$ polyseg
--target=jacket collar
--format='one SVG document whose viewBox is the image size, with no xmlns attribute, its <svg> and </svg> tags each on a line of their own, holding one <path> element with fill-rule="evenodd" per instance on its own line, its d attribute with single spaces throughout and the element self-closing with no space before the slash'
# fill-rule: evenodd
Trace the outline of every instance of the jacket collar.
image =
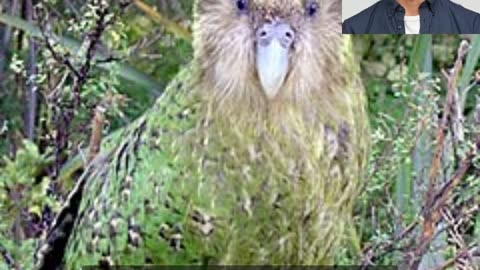
<svg viewBox="0 0 480 270">
<path fill-rule="evenodd" d="M 395 0 L 386 0 L 387 4 L 387 8 L 390 14 L 396 13 L 395 12 L 398 7 L 401 7 L 399 3 Z M 427 5 L 433 13 L 434 11 L 435 13 L 435 7 L 437 3 L 440 0 L 426 0 L 419 6 L 421 7 L 425 5 Z"/>
</svg>

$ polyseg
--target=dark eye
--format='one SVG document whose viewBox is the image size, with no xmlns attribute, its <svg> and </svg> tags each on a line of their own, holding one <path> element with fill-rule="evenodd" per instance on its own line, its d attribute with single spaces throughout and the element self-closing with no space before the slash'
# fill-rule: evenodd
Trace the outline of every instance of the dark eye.
<svg viewBox="0 0 480 270">
<path fill-rule="evenodd" d="M 317 2 L 315 1 L 311 1 L 307 4 L 306 9 L 306 15 L 311 17 L 312 16 L 313 16 L 318 12 L 319 6 Z"/>
<path fill-rule="evenodd" d="M 248 0 L 234 0 L 236 1 L 236 5 L 239 11 L 244 12 L 248 11 Z"/>
</svg>

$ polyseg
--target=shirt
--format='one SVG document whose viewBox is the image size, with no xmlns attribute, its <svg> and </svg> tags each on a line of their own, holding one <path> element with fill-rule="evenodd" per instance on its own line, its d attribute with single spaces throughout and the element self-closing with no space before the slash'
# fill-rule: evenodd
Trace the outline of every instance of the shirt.
<svg viewBox="0 0 480 270">
<path fill-rule="evenodd" d="M 467 9 L 460 5 L 447 0 L 426 0 L 419 6 L 420 26 L 420 34 L 480 34 L 480 14 Z M 394 0 L 380 0 L 380 1 L 343 22 L 342 29 L 343 34 L 406 34 L 404 23 L 405 9 Z"/>
<path fill-rule="evenodd" d="M 416 16 L 406 16 L 404 17 L 405 31 L 406 34 L 419 34 L 420 32 L 420 16 L 418 15 Z"/>
</svg>

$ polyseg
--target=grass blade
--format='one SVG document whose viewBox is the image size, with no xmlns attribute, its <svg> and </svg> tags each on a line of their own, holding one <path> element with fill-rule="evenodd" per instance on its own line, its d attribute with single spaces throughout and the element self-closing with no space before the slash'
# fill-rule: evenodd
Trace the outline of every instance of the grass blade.
<svg viewBox="0 0 480 270">
<path fill-rule="evenodd" d="M 471 48 L 465 60 L 466 60 L 464 68 L 461 76 L 459 81 L 459 85 L 460 89 L 466 89 L 466 88 L 470 82 L 475 71 L 475 68 L 480 59 L 480 36 L 475 34 L 472 38 L 471 45 L 470 43 Z"/>
<path fill-rule="evenodd" d="M 410 56 L 408 68 L 408 74 L 410 79 L 415 77 L 420 72 L 430 72 L 431 74 L 432 68 L 432 54 L 431 50 L 432 42 L 432 35 L 418 35 L 416 39 L 414 47 Z"/>
</svg>

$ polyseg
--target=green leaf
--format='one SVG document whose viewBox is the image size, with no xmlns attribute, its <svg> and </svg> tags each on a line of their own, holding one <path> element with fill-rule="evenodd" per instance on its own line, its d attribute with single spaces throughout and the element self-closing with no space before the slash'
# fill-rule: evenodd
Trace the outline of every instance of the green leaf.
<svg viewBox="0 0 480 270">
<path fill-rule="evenodd" d="M 118 68 L 118 73 L 120 77 L 131 82 L 144 87 L 153 95 L 157 96 L 161 93 L 160 86 L 161 84 L 148 75 L 124 63 L 115 62 L 106 64 L 104 63 L 97 64 L 97 66 L 108 71 L 112 68 Z M 27 34 L 33 37 L 41 39 L 43 38 L 41 30 L 35 25 L 17 17 L 4 14 L 0 14 L 0 22 L 15 28 L 23 30 Z M 61 45 L 73 53 L 77 52 L 81 46 L 80 42 L 72 38 L 59 36 L 53 36 L 54 39 L 58 41 Z M 107 56 L 97 52 L 95 56 L 96 59 L 106 59 Z"/>
<path fill-rule="evenodd" d="M 470 43 L 471 48 L 468 53 L 466 57 L 466 60 L 464 68 L 458 84 L 460 88 L 461 89 L 465 89 L 468 85 L 475 71 L 475 68 L 480 59 L 480 36 L 475 34 L 472 38 L 471 45 Z"/>
<path fill-rule="evenodd" d="M 415 41 L 415 44 L 410 57 L 409 61 L 408 70 L 408 74 L 410 79 L 416 76 L 420 72 L 430 72 L 431 74 L 432 68 L 432 35 L 418 35 Z"/>
<path fill-rule="evenodd" d="M 400 212 L 405 214 L 406 218 L 411 218 L 418 209 L 412 207 L 411 203 L 416 200 L 413 193 L 415 183 L 412 174 L 415 168 L 424 168 L 428 167 L 428 164 L 418 164 L 419 160 L 417 158 L 419 150 L 423 155 L 430 150 L 421 146 L 417 146 L 412 155 L 414 159 L 414 165 L 410 164 L 405 160 L 400 164 L 395 183 L 395 203 Z M 420 35 L 416 37 L 414 47 L 410 56 L 409 63 L 408 75 L 409 80 L 418 78 L 418 74 L 432 74 L 432 35 Z M 411 86 L 407 84 L 408 93 L 410 93 Z M 418 205 L 420 202 L 416 201 L 414 205 Z M 426 136 L 423 132 L 420 136 Z"/>
<path fill-rule="evenodd" d="M 475 69 L 480 59 L 480 36 L 474 36 L 470 45 L 471 48 L 468 53 L 465 60 L 465 65 L 458 83 L 460 99 L 460 104 L 461 108 L 465 108 L 466 102 L 467 102 L 468 94 L 471 90 L 477 87 L 475 84 L 470 84 L 470 82 L 475 75 Z"/>
</svg>

